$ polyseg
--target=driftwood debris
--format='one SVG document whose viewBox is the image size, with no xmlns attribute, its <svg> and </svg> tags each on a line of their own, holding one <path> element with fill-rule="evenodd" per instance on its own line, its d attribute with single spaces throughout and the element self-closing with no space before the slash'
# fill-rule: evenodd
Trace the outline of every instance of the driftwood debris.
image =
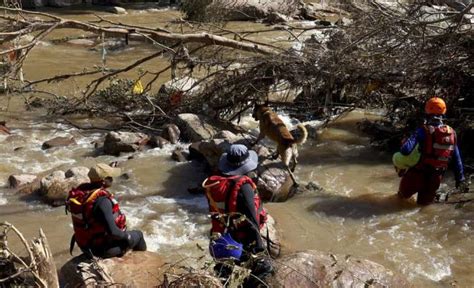
<svg viewBox="0 0 474 288">
<path fill-rule="evenodd" d="M 15 226 L 5 221 L 0 224 L 0 268 L 0 287 L 6 287 L 17 286 L 50 287 L 54 288 L 59 287 L 55 263 L 49 246 L 46 237 L 40 228 L 39 237 L 32 240 L 30 245 L 20 231 Z M 11 241 L 11 246 L 22 245 L 27 252 L 27 256 L 20 256 L 19 253 L 9 246 L 9 237 L 18 241 Z"/>
</svg>

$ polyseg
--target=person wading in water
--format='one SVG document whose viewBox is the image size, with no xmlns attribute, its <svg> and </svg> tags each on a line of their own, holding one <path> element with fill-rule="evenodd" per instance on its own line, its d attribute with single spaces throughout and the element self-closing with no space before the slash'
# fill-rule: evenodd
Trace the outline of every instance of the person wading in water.
<svg viewBox="0 0 474 288">
<path fill-rule="evenodd" d="M 398 174 L 402 176 L 399 188 L 398 194 L 399 198 L 408 199 L 417 192 L 417 203 L 421 205 L 426 205 L 433 202 L 441 182 L 451 160 L 453 161 L 455 174 L 456 187 L 465 190 L 466 184 L 460 152 L 457 143 L 456 133 L 453 128 L 443 123 L 443 117 L 446 113 L 446 104 L 441 98 L 435 97 L 428 100 L 425 105 L 425 112 L 427 116 L 424 124 L 420 127 L 405 141 L 400 150 L 401 154 L 407 156 L 411 154 L 418 144 L 420 150 L 421 156 L 418 163 L 405 171 Z"/>
</svg>

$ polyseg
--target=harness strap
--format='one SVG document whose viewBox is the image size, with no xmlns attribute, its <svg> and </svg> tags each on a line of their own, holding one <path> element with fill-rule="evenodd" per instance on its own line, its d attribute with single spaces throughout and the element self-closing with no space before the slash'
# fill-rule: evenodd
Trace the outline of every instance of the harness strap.
<svg viewBox="0 0 474 288">
<path fill-rule="evenodd" d="M 433 148 L 438 149 L 448 150 L 453 151 L 454 149 L 454 145 L 444 145 L 436 143 L 434 143 L 433 146 Z"/>
<path fill-rule="evenodd" d="M 75 235 L 76 234 L 73 234 L 70 241 L 70 246 L 69 251 L 71 256 L 73 256 L 72 252 L 74 248 L 76 242 Z"/>
</svg>

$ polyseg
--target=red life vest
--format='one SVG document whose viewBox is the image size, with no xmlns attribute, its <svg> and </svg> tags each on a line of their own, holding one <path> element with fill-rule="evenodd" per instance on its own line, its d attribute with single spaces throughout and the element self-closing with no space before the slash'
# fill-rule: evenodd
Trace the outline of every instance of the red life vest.
<svg viewBox="0 0 474 288">
<path fill-rule="evenodd" d="M 96 200 L 100 197 L 106 197 L 113 203 L 112 210 L 115 222 L 118 228 L 124 231 L 126 230 L 126 219 L 125 215 L 121 213 L 118 203 L 109 192 L 101 188 L 88 191 L 84 191 L 74 187 L 69 193 L 66 203 L 66 208 L 71 214 L 74 232 L 74 238 L 80 248 L 86 249 L 94 247 L 99 247 L 106 242 L 107 232 L 105 226 L 94 218 L 92 211 Z"/>
<path fill-rule="evenodd" d="M 228 177 L 216 176 L 212 176 L 204 180 L 202 187 L 206 189 L 206 194 L 209 204 L 209 212 L 211 213 L 212 223 L 211 233 L 224 233 L 226 229 L 226 221 L 228 221 L 229 217 L 218 217 L 225 214 L 229 215 L 231 220 L 230 221 L 240 218 L 241 214 L 237 210 L 237 197 L 243 184 L 250 184 L 255 191 L 256 186 L 250 178 L 246 176 L 234 176 Z M 254 203 L 257 214 L 257 224 L 261 230 L 267 220 L 267 213 L 263 206 L 260 198 L 256 192 L 254 195 Z M 234 222 L 234 227 L 238 228 L 240 226 L 245 225 L 249 225 L 248 221 L 242 221 L 239 223 Z"/>
<path fill-rule="evenodd" d="M 446 169 L 448 165 L 456 145 L 456 135 L 454 130 L 450 126 L 446 125 L 435 126 L 429 125 L 424 125 L 425 135 L 425 139 L 422 156 L 421 164 L 429 165 L 435 168 L 439 168 Z"/>
</svg>

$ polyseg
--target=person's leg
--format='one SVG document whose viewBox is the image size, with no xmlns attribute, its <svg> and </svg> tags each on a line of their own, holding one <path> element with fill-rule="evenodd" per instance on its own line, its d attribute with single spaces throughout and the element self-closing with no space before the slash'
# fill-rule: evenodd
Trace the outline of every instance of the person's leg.
<svg viewBox="0 0 474 288">
<path fill-rule="evenodd" d="M 131 237 L 131 240 L 129 244 L 130 245 L 129 249 L 131 249 L 135 251 L 146 251 L 147 249 L 146 243 L 142 232 L 138 230 L 128 231 Z"/>
<path fill-rule="evenodd" d="M 122 256 L 125 254 L 126 250 L 119 246 L 114 246 L 116 247 L 111 247 L 105 250 L 101 256 L 103 258 L 121 257 Z"/>
<path fill-rule="evenodd" d="M 398 196 L 403 199 L 407 199 L 409 198 L 416 193 L 419 192 L 422 187 L 423 181 L 423 174 L 421 170 L 415 169 L 409 169 L 402 177 L 399 187 Z"/>
<path fill-rule="evenodd" d="M 424 182 L 423 189 L 419 191 L 417 198 L 417 204 L 422 205 L 427 205 L 433 203 L 436 196 L 436 193 L 439 188 L 441 181 L 443 177 L 442 173 L 441 173 L 434 171 L 426 171 L 424 177 Z"/>
</svg>

